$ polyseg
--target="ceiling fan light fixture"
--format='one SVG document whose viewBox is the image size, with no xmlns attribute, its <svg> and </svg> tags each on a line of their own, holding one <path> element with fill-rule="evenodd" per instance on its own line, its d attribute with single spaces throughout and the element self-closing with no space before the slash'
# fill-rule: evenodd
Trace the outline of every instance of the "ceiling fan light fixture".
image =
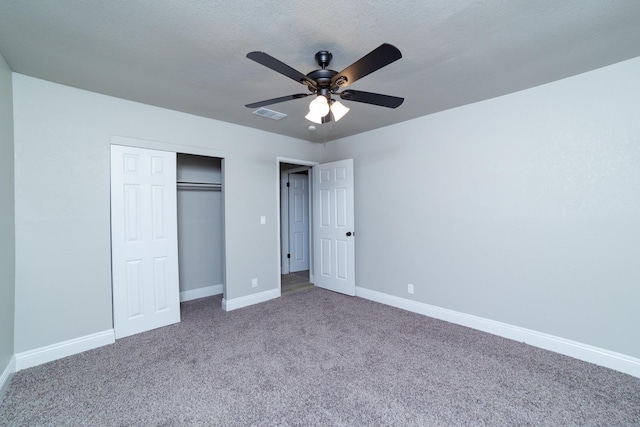
<svg viewBox="0 0 640 427">
<path fill-rule="evenodd" d="M 330 108 L 334 118 L 336 122 L 338 121 L 347 114 L 350 110 L 351 109 L 347 107 L 338 101 L 332 100 L 331 108 Z"/>
</svg>

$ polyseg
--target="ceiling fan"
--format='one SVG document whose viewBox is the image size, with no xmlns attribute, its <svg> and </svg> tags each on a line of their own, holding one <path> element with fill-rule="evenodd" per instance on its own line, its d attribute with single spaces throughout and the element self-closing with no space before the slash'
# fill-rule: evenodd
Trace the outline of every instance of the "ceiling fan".
<svg viewBox="0 0 640 427">
<path fill-rule="evenodd" d="M 247 104 L 247 108 L 257 108 L 277 103 L 306 97 L 310 95 L 316 95 L 310 106 L 310 111 L 305 117 L 309 120 L 319 124 L 331 121 L 331 115 L 337 121 L 350 110 L 338 101 L 331 98 L 333 94 L 344 100 L 358 102 L 391 108 L 395 108 L 403 104 L 404 98 L 368 92 L 347 89 L 339 91 L 363 77 L 394 62 L 402 57 L 401 52 L 393 45 L 384 43 L 340 72 L 328 68 L 333 56 L 329 51 L 321 51 L 316 53 L 315 58 L 321 68 L 305 75 L 264 52 L 254 51 L 247 54 L 247 58 L 257 62 L 306 86 L 310 93 L 300 93 Z"/>
</svg>

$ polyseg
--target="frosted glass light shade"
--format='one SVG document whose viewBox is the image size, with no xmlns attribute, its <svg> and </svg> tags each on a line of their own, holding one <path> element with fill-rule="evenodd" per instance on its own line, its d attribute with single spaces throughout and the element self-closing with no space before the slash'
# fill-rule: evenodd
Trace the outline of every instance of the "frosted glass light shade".
<svg viewBox="0 0 640 427">
<path fill-rule="evenodd" d="M 345 115 L 351 110 L 347 107 L 342 104 L 338 101 L 334 101 L 331 105 L 331 111 L 333 115 L 336 122 L 340 120 Z"/>
<path fill-rule="evenodd" d="M 305 117 L 308 120 L 318 124 L 322 124 L 322 116 L 317 115 L 310 111 Z"/>
<path fill-rule="evenodd" d="M 330 110 L 328 102 L 326 96 L 319 95 L 311 102 L 309 108 L 311 113 L 318 117 L 323 117 L 328 114 Z"/>
</svg>

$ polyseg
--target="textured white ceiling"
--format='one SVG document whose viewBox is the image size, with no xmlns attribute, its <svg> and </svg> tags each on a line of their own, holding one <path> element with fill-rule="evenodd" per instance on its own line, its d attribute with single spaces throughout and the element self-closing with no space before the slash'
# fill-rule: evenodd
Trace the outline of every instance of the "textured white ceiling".
<svg viewBox="0 0 640 427">
<path fill-rule="evenodd" d="M 560 79 L 640 55 L 640 1 L 630 0 L 484 0 L 406 0 L 399 2 L 377 0 L 304 2 L 292 0 L 257 1 L 237 0 L 149 0 L 113 1 L 91 0 L 26 1 L 0 0 L 0 52 L 13 71 L 76 87 L 312 141 L 331 140 Z M 352 111 L 340 122 L 323 125 L 326 129 L 310 134 L 305 116 L 310 98 L 285 102 L 266 107 L 289 115 L 279 122 L 254 115 L 244 104 L 306 91 L 303 86 L 244 57 L 249 51 L 264 51 L 305 74 L 318 68 L 313 56 L 321 49 L 333 52 L 332 69 L 341 70 L 386 41 L 401 49 L 404 58 L 354 83 L 349 88 L 404 97 L 406 102 L 396 110 L 345 101 Z"/>
</svg>

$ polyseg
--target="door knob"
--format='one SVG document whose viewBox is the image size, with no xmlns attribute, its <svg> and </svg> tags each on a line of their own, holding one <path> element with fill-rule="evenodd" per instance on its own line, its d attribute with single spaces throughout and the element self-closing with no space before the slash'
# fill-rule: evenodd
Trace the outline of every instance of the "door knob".
<svg viewBox="0 0 640 427">
<path fill-rule="evenodd" d="M 351 233 L 350 231 L 346 233 L 346 236 L 349 237 L 352 235 L 352 231 Z"/>
</svg>

